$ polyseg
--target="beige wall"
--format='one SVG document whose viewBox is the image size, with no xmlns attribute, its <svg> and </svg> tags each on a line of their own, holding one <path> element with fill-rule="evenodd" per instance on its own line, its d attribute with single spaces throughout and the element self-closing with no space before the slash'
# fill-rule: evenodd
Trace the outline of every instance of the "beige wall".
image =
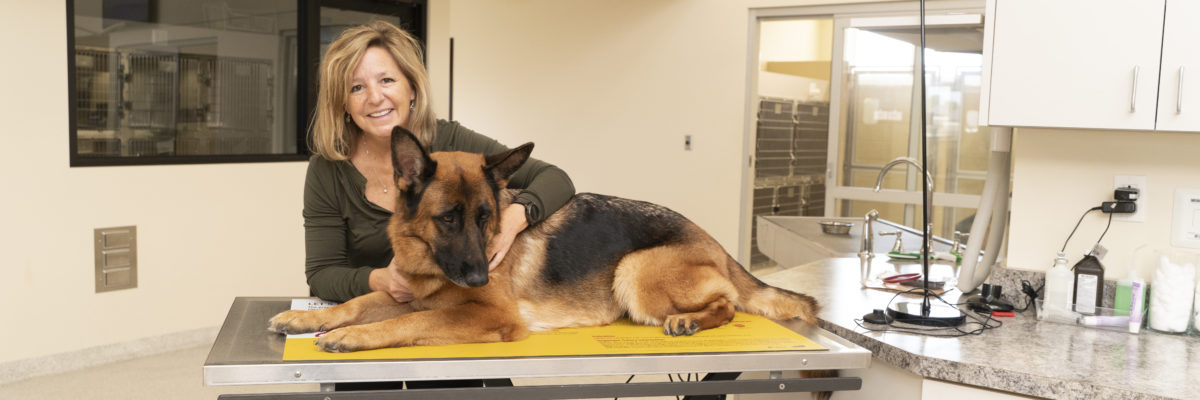
<svg viewBox="0 0 1200 400">
<path fill-rule="evenodd" d="M 1114 221 L 1102 244 L 1111 251 L 1102 262 L 1107 269 L 1105 278 L 1115 280 L 1125 277 L 1138 246 L 1169 248 L 1174 193 L 1177 188 L 1200 189 L 1200 134 L 1194 133 L 1017 129 L 1014 138 L 1014 180 L 1008 264 L 1012 269 L 1047 270 L 1083 211 L 1111 198 L 1115 175 L 1140 175 L 1148 177 L 1145 195 L 1145 222 Z M 1090 214 L 1083 222 L 1067 248 L 1067 253 L 1073 265 L 1096 241 L 1106 226 L 1108 215 L 1097 211 Z M 1139 267 L 1142 278 L 1149 279 L 1153 270 L 1148 265 Z"/>
<path fill-rule="evenodd" d="M 303 233 L 300 217 L 304 162 L 206 165 L 69 168 L 65 5 L 63 1 L 27 2 L 5 0 L 1 3 L 0 30 L 6 62 L 0 64 L 0 119 L 3 123 L 5 154 L 0 160 L 0 296 L 5 329 L 0 329 L 0 342 L 9 343 L 0 354 L 0 363 L 220 325 L 234 296 L 307 295 L 303 272 Z M 138 225 L 139 283 L 136 289 L 94 294 L 93 228 L 125 225 Z"/>
<path fill-rule="evenodd" d="M 533 156 L 561 166 L 573 177 L 579 190 L 630 197 L 660 203 L 688 215 L 733 250 L 737 249 L 744 116 L 747 8 L 739 1 L 518 1 L 508 2 L 455 0 L 451 7 L 451 34 L 456 42 L 455 117 L 462 123 L 512 146 L 529 140 L 538 144 Z M 684 135 L 693 135 L 693 151 L 684 151 Z"/>
</svg>

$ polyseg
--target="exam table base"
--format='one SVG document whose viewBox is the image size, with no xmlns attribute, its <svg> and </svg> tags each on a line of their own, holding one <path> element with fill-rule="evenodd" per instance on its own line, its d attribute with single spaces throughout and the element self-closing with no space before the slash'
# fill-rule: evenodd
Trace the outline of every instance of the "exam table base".
<svg viewBox="0 0 1200 400">
<path fill-rule="evenodd" d="M 219 400 L 309 400 L 325 400 L 424 399 L 469 400 L 479 399 L 518 400 L 659 396 L 806 392 L 856 390 L 861 389 L 861 379 L 856 377 L 836 377 L 832 378 L 786 378 L 730 381 L 664 382 L 562 385 L 460 388 L 339 392 L 280 393 L 270 394 L 228 394 L 218 396 Z"/>
</svg>

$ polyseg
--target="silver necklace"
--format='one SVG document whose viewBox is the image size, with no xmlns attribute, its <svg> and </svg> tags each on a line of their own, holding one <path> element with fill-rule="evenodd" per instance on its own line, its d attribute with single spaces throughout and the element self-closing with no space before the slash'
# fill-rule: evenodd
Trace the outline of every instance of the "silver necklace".
<svg viewBox="0 0 1200 400">
<path fill-rule="evenodd" d="M 373 165 L 368 163 L 372 162 L 370 160 L 369 148 L 364 148 L 366 153 L 368 165 L 370 169 L 371 174 L 376 176 L 380 176 L 376 171 Z M 383 193 L 388 193 L 387 182 L 386 177 L 383 181 L 382 188 Z"/>
</svg>

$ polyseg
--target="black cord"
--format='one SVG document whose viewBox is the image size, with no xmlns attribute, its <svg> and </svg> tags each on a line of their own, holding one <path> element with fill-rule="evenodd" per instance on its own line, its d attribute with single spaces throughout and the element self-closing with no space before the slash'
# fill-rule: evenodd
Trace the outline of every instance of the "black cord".
<svg viewBox="0 0 1200 400">
<path fill-rule="evenodd" d="M 674 383 L 676 378 L 678 378 L 679 382 L 692 382 L 694 378 L 697 382 L 701 380 L 700 374 L 692 373 L 688 373 L 686 380 L 682 375 L 678 373 L 673 376 L 669 372 L 667 375 L 670 382 Z M 627 384 L 633 380 L 635 375 L 631 375 L 625 382 Z M 680 399 L 680 397 L 675 395 L 676 399 Z M 614 397 L 614 400 L 619 400 L 619 398 Z"/>
<path fill-rule="evenodd" d="M 1112 219 L 1114 213 L 1109 213 L 1109 217 L 1108 222 L 1105 229 L 1099 239 L 1097 240 L 1096 245 L 1099 245 L 1108 231 L 1111 226 Z"/>
<path fill-rule="evenodd" d="M 975 327 L 965 330 L 957 326 L 946 325 L 946 326 L 926 328 L 909 324 L 899 325 L 894 321 L 886 324 L 887 328 L 876 328 L 864 326 L 861 318 L 853 321 L 861 328 L 874 332 L 894 332 L 905 333 L 935 337 L 959 337 L 982 334 L 986 330 L 1002 327 L 1002 321 L 997 320 L 989 313 L 986 318 L 980 318 L 964 312 L 964 315 L 971 319 L 967 324 L 976 324 Z M 922 288 L 915 288 L 902 292 L 898 292 L 890 299 L 885 307 L 888 308 L 900 295 L 912 293 Z M 939 295 L 929 292 L 929 297 L 934 298 L 949 306 L 957 308 L 963 304 L 952 304 L 948 302 Z"/>
<path fill-rule="evenodd" d="M 1021 290 L 1026 297 L 1026 302 L 1025 306 L 1019 309 L 1014 309 L 1014 311 L 1021 312 L 1026 312 L 1039 296 L 1041 291 L 1044 289 L 1045 285 L 1036 289 L 1033 288 L 1031 283 L 1027 280 L 1021 280 L 1022 289 Z"/>
<path fill-rule="evenodd" d="M 1077 223 L 1065 241 L 1060 252 L 1065 252 L 1067 245 L 1069 241 L 1073 236 L 1076 232 L 1082 221 L 1086 215 L 1093 211 L 1101 210 L 1101 207 L 1097 206 L 1089 209 L 1082 214 Z M 1111 214 L 1110 216 L 1110 222 L 1111 220 Z"/>
</svg>

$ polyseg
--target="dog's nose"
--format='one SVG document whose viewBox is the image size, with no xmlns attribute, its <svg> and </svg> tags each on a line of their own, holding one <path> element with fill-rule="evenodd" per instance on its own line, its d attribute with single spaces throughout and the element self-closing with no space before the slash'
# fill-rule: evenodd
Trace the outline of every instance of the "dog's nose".
<svg viewBox="0 0 1200 400">
<path fill-rule="evenodd" d="M 487 264 L 484 264 L 484 267 L 480 268 L 473 268 L 468 265 L 464 264 L 462 269 L 467 271 L 466 282 L 467 280 L 467 286 L 476 287 L 487 285 Z"/>
<path fill-rule="evenodd" d="M 489 281 L 488 273 L 486 268 L 484 268 L 483 271 L 476 271 L 468 272 L 465 278 L 466 283 L 470 287 L 478 287 L 486 285 Z"/>
</svg>

